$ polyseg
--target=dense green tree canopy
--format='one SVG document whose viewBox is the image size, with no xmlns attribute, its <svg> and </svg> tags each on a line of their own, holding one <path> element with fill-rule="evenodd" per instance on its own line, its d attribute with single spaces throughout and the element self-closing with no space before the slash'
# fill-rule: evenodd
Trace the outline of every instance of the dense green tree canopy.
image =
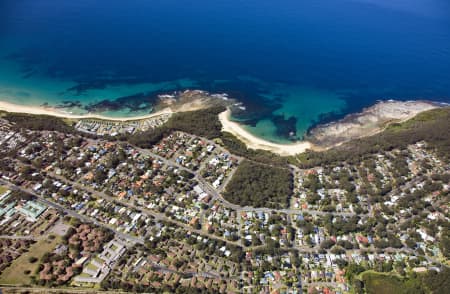
<svg viewBox="0 0 450 294">
<path fill-rule="evenodd" d="M 287 207 L 289 198 L 292 193 L 293 181 L 291 172 L 287 169 L 280 168 L 267 165 L 260 164 L 246 160 L 241 163 L 232 179 L 225 189 L 224 197 L 229 201 L 244 206 L 265 207 L 274 208 Z"/>
</svg>

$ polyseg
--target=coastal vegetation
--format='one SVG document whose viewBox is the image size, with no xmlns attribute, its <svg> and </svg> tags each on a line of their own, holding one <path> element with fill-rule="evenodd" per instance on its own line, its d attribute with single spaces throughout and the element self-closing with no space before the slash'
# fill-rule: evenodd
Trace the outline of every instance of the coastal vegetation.
<svg viewBox="0 0 450 294">
<path fill-rule="evenodd" d="M 245 144 L 232 134 L 227 132 L 222 132 L 220 138 L 221 144 L 231 152 L 237 155 L 247 158 L 256 162 L 278 166 L 285 166 L 288 162 L 287 158 L 273 153 L 269 151 L 263 150 L 256 150 L 248 148 Z"/>
<path fill-rule="evenodd" d="M 256 162 L 278 166 L 285 166 L 289 162 L 297 165 L 302 168 L 307 168 L 319 165 L 341 162 L 345 160 L 350 163 L 360 161 L 373 154 L 383 151 L 387 151 L 397 148 L 404 148 L 408 145 L 421 141 L 426 141 L 432 149 L 436 150 L 443 160 L 450 161 L 450 138 L 447 133 L 450 128 L 450 107 L 434 109 L 421 113 L 412 119 L 402 123 L 395 123 L 389 126 L 381 133 L 368 137 L 357 139 L 326 151 L 313 151 L 309 150 L 304 153 L 290 157 L 283 157 L 268 151 L 250 149 L 231 133 L 222 132 L 218 114 L 224 110 L 223 105 L 194 111 L 175 113 L 164 125 L 144 132 L 140 132 L 130 135 L 122 135 L 115 137 L 106 136 L 108 139 L 125 141 L 142 148 L 148 148 L 173 131 L 182 131 L 210 139 L 214 139 L 232 153 Z M 68 133 L 78 132 L 73 128 L 73 121 L 53 116 L 16 113 L 2 113 L 3 118 L 15 123 L 16 128 L 39 130 L 58 131 Z M 83 134 L 90 137 L 93 135 Z"/>
<path fill-rule="evenodd" d="M 193 134 L 210 139 L 220 137 L 221 133 L 221 125 L 217 117 L 219 113 L 225 110 L 225 108 L 221 106 L 213 107 L 195 111 L 183 112 L 175 113 L 169 120 L 166 125 L 166 128 L 174 130 L 183 131 L 188 133 Z"/>
<path fill-rule="evenodd" d="M 250 149 L 230 133 L 223 133 L 210 112 L 178 113 L 174 119 L 150 131 L 124 137 L 115 134 L 113 143 L 107 136 L 89 141 L 82 132 L 34 131 L 19 126 L 29 124 L 35 117 L 12 116 L 13 126 L 1 118 L 3 136 L 14 135 L 2 145 L 7 153 L 0 161 L 2 177 L 17 187 L 31 188 L 49 201 L 104 224 L 113 231 L 132 230 L 121 235 L 132 240 L 141 240 L 141 247 L 127 250 L 107 277 L 98 284 L 101 288 L 144 292 L 163 288 L 170 292 L 208 289 L 221 292 L 221 288 L 236 292 L 249 285 L 256 288 L 269 277 L 282 269 L 290 273 L 304 273 L 302 280 L 293 279 L 294 275 L 279 276 L 281 284 L 296 287 L 317 283 L 332 283 L 350 285 L 354 293 L 440 293 L 446 290 L 448 273 L 442 266 L 449 255 L 449 226 L 445 220 L 449 175 L 446 162 L 439 159 L 435 151 L 445 150 L 445 144 L 441 147 L 424 135 L 411 141 L 418 143 L 377 152 L 303 169 L 288 165 L 288 158 Z M 72 237 L 85 234 L 69 228 L 60 242 L 63 246 L 57 250 L 49 247 L 47 255 L 28 254 L 26 261 L 34 270 L 22 269 L 24 282 L 55 287 L 69 284 L 72 278 L 82 272 L 82 267 L 76 267 L 70 272 L 62 270 L 75 262 L 86 248 Z M 386 133 L 417 135 L 437 118 L 444 127 L 446 112 L 439 111 L 420 118 L 387 128 Z M 243 274 L 242 285 L 225 281 L 190 284 L 207 271 L 210 264 L 224 279 Z M 175 270 L 170 276 L 154 274 L 153 261 Z M 11 225 L 8 232 L 20 235 L 29 227 L 22 215 L 19 230 Z M 55 128 L 38 116 L 35 128 L 44 130 Z M 9 195 L 11 201 L 28 201 L 19 189 Z M 124 141 L 137 140 L 134 144 L 152 148 L 146 152 Z M 153 262 L 146 266 L 142 262 L 138 274 L 135 266 L 145 259 Z M 88 270 L 95 270 L 96 266 L 89 262 L 82 266 Z M 65 123 L 70 128 L 70 120 L 59 119 L 54 124 Z M 342 258 L 328 263 L 331 254 Z M 81 224 L 71 220 L 69 225 L 79 228 Z M 90 252 L 100 255 L 100 246 Z M 254 274 L 250 280 L 245 274 L 251 270 Z M 104 262 L 94 256 L 90 261 Z M 89 277 L 84 270 L 80 277 Z M 189 285 L 182 281 L 190 277 Z M 345 273 L 346 280 L 338 278 Z M 150 240 L 146 236 L 159 236 Z M 343 272 L 336 273 L 336 266 Z M 151 279 L 152 283 L 141 283 Z"/>
<path fill-rule="evenodd" d="M 256 150 L 250 149 L 241 141 L 233 135 L 229 133 L 221 131 L 222 127 L 217 115 L 226 109 L 222 106 L 217 106 L 199 110 L 175 113 L 171 117 L 168 122 L 161 126 L 144 132 L 139 132 L 129 135 L 121 134 L 117 136 L 103 136 L 109 140 L 114 140 L 127 141 L 136 146 L 143 148 L 149 148 L 167 135 L 174 131 L 182 131 L 209 139 L 217 139 L 220 144 L 232 153 L 249 159 L 257 162 L 279 166 L 284 165 L 288 162 L 287 158 L 275 154 L 264 150 Z M 43 115 L 2 112 L 2 117 L 7 120 L 14 123 L 17 129 L 24 129 L 54 131 L 58 131 L 66 133 L 80 133 L 73 127 L 74 121 L 58 117 Z M 83 136 L 96 138 L 98 136 L 86 133 L 82 133 Z"/>
<path fill-rule="evenodd" d="M 450 0 L 330 1 L 224 1 L 43 1 L 1 1 L 0 63 L 0 293 L 270 293 L 427 294 L 450 293 L 450 25 Z"/>
<path fill-rule="evenodd" d="M 241 163 L 232 179 L 227 186 L 224 194 L 224 198 L 229 201 L 244 206 L 262 207 L 275 208 L 287 208 L 290 195 L 292 194 L 293 182 L 292 175 L 289 170 L 257 163 L 246 160 Z"/>
<path fill-rule="evenodd" d="M 371 270 L 365 271 L 364 267 L 351 264 L 347 267 L 346 277 L 353 283 L 353 289 L 355 293 L 365 293 L 369 294 L 382 293 L 390 294 L 413 293 L 445 293 L 450 286 L 450 281 L 448 278 L 450 274 L 450 269 L 443 267 L 436 270 L 430 270 L 424 273 L 417 273 L 413 272 L 402 275 L 392 272 L 378 272 Z"/>
<path fill-rule="evenodd" d="M 403 149 L 409 145 L 421 141 L 425 141 L 429 144 L 429 148 L 435 149 L 442 159 L 447 161 L 450 160 L 450 138 L 447 133 L 450 128 L 450 107 L 426 111 L 405 122 L 392 124 L 384 131 L 375 135 L 351 141 L 340 146 L 323 152 L 312 151 L 308 151 L 293 158 L 292 162 L 298 165 L 302 168 L 307 168 L 320 165 L 340 162 L 345 161 L 352 163 L 361 161 L 373 154 L 398 148 Z"/>
<path fill-rule="evenodd" d="M 193 111 L 175 113 L 166 124 L 154 129 L 137 133 L 121 139 L 127 140 L 132 144 L 142 148 L 148 148 L 159 141 L 165 136 L 174 131 L 181 131 L 210 139 L 217 139 L 220 144 L 233 154 L 244 157 L 257 162 L 274 165 L 284 165 L 288 162 L 287 159 L 265 150 L 256 150 L 250 149 L 241 141 L 233 135 L 226 132 L 222 132 L 222 126 L 217 115 L 226 109 L 221 106 L 218 106 L 209 108 Z"/>
<path fill-rule="evenodd" d="M 146 148 L 150 147 L 157 142 L 161 140 L 164 136 L 169 134 L 174 131 L 181 131 L 211 139 L 220 137 L 221 133 L 221 125 L 217 118 L 218 113 L 224 111 L 224 107 L 219 106 L 210 108 L 193 111 L 174 113 L 168 122 L 161 126 L 144 132 L 140 132 L 123 138 L 123 139 L 127 140 L 132 144 L 142 148 Z"/>
<path fill-rule="evenodd" d="M 49 131 L 57 131 L 67 133 L 74 133 L 75 131 L 72 125 L 74 123 L 69 120 L 53 116 L 45 115 L 40 115 L 20 113 L 3 112 L 0 117 L 1 117 L 11 122 L 15 123 L 16 128 L 20 129 L 20 128 L 40 131 L 44 130 Z"/>
<path fill-rule="evenodd" d="M 361 275 L 363 284 L 365 289 L 368 294 L 383 293 L 389 294 L 390 293 L 394 294 L 407 293 L 423 293 L 419 281 L 415 279 L 402 278 L 395 275 L 385 274 L 373 272 L 366 272 Z"/>
</svg>

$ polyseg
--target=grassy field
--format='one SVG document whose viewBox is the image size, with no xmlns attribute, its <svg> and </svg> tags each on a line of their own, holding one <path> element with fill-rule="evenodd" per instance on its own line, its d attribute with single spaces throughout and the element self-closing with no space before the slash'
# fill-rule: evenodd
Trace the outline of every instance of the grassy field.
<svg viewBox="0 0 450 294">
<path fill-rule="evenodd" d="M 410 279 L 401 279 L 401 278 L 391 274 L 378 273 L 370 271 L 361 274 L 365 289 L 368 294 L 376 294 L 380 293 L 387 294 L 418 293 L 424 293 L 420 285 L 419 281 Z"/>
<path fill-rule="evenodd" d="M 0 195 L 4 194 L 8 189 L 6 186 L 1 186 L 0 184 Z"/>
<path fill-rule="evenodd" d="M 88 269 L 93 271 L 97 271 L 98 270 L 97 266 L 96 266 L 91 263 L 90 263 L 85 267 Z"/>
<path fill-rule="evenodd" d="M 14 260 L 10 267 L 4 270 L 4 271 L 0 276 L 0 284 L 12 284 L 23 285 L 32 283 L 30 277 L 34 274 L 40 262 L 41 257 L 46 253 L 54 249 L 57 245 L 61 243 L 61 238 L 58 237 L 53 240 L 45 239 L 40 240 L 31 246 L 29 251 L 18 258 L 19 259 Z M 34 263 L 30 263 L 28 259 L 31 257 L 35 257 L 39 260 Z M 31 273 L 28 275 L 24 273 L 27 269 Z"/>
</svg>

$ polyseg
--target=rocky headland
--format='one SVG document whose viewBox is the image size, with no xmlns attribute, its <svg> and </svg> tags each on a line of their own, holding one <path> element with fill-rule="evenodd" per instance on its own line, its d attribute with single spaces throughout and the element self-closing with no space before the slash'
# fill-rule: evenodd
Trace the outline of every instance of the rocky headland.
<svg viewBox="0 0 450 294">
<path fill-rule="evenodd" d="M 363 109 L 362 112 L 348 115 L 342 119 L 331 123 L 320 125 L 310 130 L 305 139 L 315 145 L 325 149 L 330 148 L 351 140 L 376 134 L 385 129 L 390 123 L 398 123 L 412 118 L 421 112 L 440 107 L 435 103 L 424 101 L 397 101 L 389 100 L 379 102 L 373 106 Z"/>
</svg>

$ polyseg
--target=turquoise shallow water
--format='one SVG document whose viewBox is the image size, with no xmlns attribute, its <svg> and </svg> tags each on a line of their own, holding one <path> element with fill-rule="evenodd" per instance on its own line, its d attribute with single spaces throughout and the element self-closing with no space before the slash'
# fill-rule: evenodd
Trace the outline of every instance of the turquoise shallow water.
<svg viewBox="0 0 450 294">
<path fill-rule="evenodd" d="M 52 106 L 63 106 L 64 101 L 78 101 L 83 105 L 87 105 L 111 99 L 111 97 L 125 97 L 133 95 L 137 93 L 152 93 L 148 96 L 155 98 L 153 93 L 162 92 L 172 92 L 178 89 L 198 88 L 198 84 L 194 81 L 183 79 L 167 82 L 126 84 L 108 85 L 101 88 L 94 88 L 86 90 L 82 94 L 76 95 L 67 90 L 77 85 L 75 82 L 63 79 L 49 77 L 35 72 L 31 78 L 24 78 L 23 73 L 18 65 L 8 60 L 3 59 L 0 63 L 0 98 L 1 100 L 23 105 L 38 106 L 45 104 Z M 129 117 L 147 114 L 152 111 L 152 102 L 143 100 L 141 105 L 143 110 L 131 110 L 125 106 L 118 109 L 107 109 L 94 112 L 96 113 L 112 117 Z M 65 107 L 61 109 L 74 114 L 85 114 L 90 112 L 86 108 L 74 106 L 76 107 Z"/>
<path fill-rule="evenodd" d="M 425 99 L 450 102 L 450 3 L 446 0 L 317 0 L 313 1 L 231 0 L 176 0 L 128 1 L 110 0 L 88 1 L 23 0 L 19 1 L 0 1 L 0 99 L 21 104 L 58 106 L 67 103 L 76 106 L 67 110 L 76 113 L 97 112 L 113 116 L 134 116 L 150 112 L 158 94 L 187 89 L 201 89 L 220 93 L 224 92 L 244 103 L 246 110 L 234 113 L 234 118 L 254 134 L 276 142 L 286 142 L 299 139 L 315 124 L 337 119 L 383 99 Z"/>
<path fill-rule="evenodd" d="M 283 118 L 296 118 L 296 122 L 288 123 L 282 129 L 283 133 L 280 134 L 280 130 L 276 126 L 272 119 L 268 118 L 262 119 L 252 126 L 246 125 L 245 129 L 256 135 L 267 139 L 274 142 L 287 143 L 294 140 L 301 140 L 305 132 L 313 125 L 322 121 L 327 114 L 332 114 L 333 118 L 344 113 L 347 107 L 347 101 L 339 94 L 318 89 L 314 89 L 288 85 L 284 84 L 273 84 L 270 92 L 261 96 L 271 101 L 281 100 L 281 106 L 271 113 L 275 116 L 280 116 Z M 239 122 L 239 116 L 235 119 Z"/>
<path fill-rule="evenodd" d="M 157 93 L 171 92 L 176 90 L 201 88 L 202 84 L 194 80 L 182 79 L 172 81 L 151 83 L 128 83 L 105 85 L 105 87 L 88 89 L 77 95 L 67 90 L 77 86 L 76 82 L 61 78 L 52 77 L 34 70 L 31 76 L 26 76 L 19 64 L 9 59 L 5 58 L 0 61 L 0 95 L 2 100 L 23 105 L 39 106 L 46 104 L 53 106 L 62 106 L 65 101 L 78 102 L 82 105 L 87 105 L 111 99 L 111 97 L 125 97 L 141 93 L 150 93 L 149 98 L 154 98 Z M 346 101 L 339 94 L 319 89 L 310 89 L 299 86 L 275 82 L 265 82 L 255 77 L 245 76 L 240 76 L 235 79 L 253 87 L 266 102 L 279 105 L 272 113 L 283 118 L 296 117 L 296 122 L 292 125 L 296 134 L 287 136 L 280 134 L 275 123 L 269 118 L 259 118 L 257 123 L 253 125 L 246 125 L 247 119 L 241 119 L 239 115 L 234 118 L 243 123 L 245 128 L 254 134 L 272 141 L 285 143 L 300 139 L 306 130 L 313 124 L 321 121 L 323 115 L 329 113 L 339 114 L 343 113 L 346 107 Z M 115 110 L 110 109 L 100 110 L 95 113 L 111 117 L 136 116 L 148 114 L 152 109 L 151 99 L 142 101 L 142 110 L 131 110 L 125 106 Z M 86 108 L 76 106 L 60 108 L 63 110 L 75 114 L 83 114 L 90 113 Z M 236 82 L 231 80 L 217 80 L 212 83 L 224 88 Z M 13 52 L 5 52 L 3 56 L 7 56 Z"/>
</svg>

